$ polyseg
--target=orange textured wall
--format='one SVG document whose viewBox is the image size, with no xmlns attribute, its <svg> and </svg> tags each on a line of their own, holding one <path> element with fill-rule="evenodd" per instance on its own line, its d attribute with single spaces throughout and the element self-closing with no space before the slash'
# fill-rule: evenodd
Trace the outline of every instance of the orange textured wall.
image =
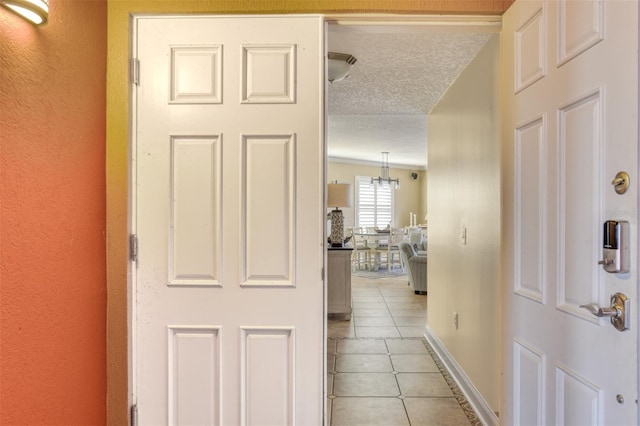
<svg viewBox="0 0 640 426">
<path fill-rule="evenodd" d="M 107 14 L 106 0 L 50 0 L 50 19 L 48 25 L 36 28 L 0 7 L 0 425 L 106 424 L 106 277 L 105 220 L 106 58 Z"/>
</svg>

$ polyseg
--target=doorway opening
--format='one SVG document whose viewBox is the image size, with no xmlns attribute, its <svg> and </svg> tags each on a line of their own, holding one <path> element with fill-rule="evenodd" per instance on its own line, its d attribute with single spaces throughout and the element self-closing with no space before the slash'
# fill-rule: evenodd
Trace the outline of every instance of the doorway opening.
<svg viewBox="0 0 640 426">
<path fill-rule="evenodd" d="M 428 132 L 427 115 L 437 106 L 442 97 L 493 36 L 494 50 L 498 49 L 495 33 L 500 31 L 500 17 L 444 24 L 427 21 L 417 26 L 400 22 L 370 23 L 354 20 L 330 20 L 327 51 L 351 54 L 358 59 L 347 79 L 329 84 L 327 91 L 327 180 L 355 184 L 358 176 L 380 176 L 380 152 L 390 152 L 391 176 L 401 179 L 400 189 L 394 191 L 395 205 L 390 227 L 404 229 L 407 235 L 413 229 L 422 227 L 426 236 L 425 252 L 429 241 L 427 148 Z M 328 424 L 346 422 L 353 416 L 361 416 L 371 404 L 381 404 L 370 410 L 376 415 L 405 416 L 407 421 L 414 422 L 428 414 L 429 406 L 424 398 L 443 397 L 437 402 L 450 403 L 453 393 L 436 367 L 430 352 L 433 348 L 424 338 L 430 334 L 426 316 L 427 305 L 433 303 L 428 294 L 416 295 L 407 284 L 409 278 L 393 269 L 374 271 L 380 265 L 373 259 L 362 265 L 359 252 L 354 258 L 351 278 L 352 286 L 353 314 L 349 321 L 328 320 L 327 372 Z M 343 209 L 345 228 L 360 229 L 356 206 Z M 437 396 L 424 391 L 428 380 L 438 382 Z M 485 416 L 496 416 L 498 387 L 490 408 Z M 449 406 L 453 415 L 466 416 L 456 403 Z M 499 366 L 495 365 L 493 381 L 499 383 Z M 496 326 L 491 332 L 496 339 L 500 331 Z M 370 249 L 374 257 L 377 252 L 374 241 Z M 370 370 L 362 369 L 370 362 Z"/>
<path fill-rule="evenodd" d="M 198 109 L 218 109 L 219 98 L 211 91 L 210 79 L 196 87 L 202 89 L 201 97 L 206 99 L 206 103 L 199 99 L 195 102 L 190 98 L 192 91 L 180 89 L 182 86 L 165 84 L 159 85 L 166 91 L 171 87 L 177 90 L 164 96 L 139 96 L 141 104 L 144 99 L 149 105 L 141 105 L 150 111 L 161 111 L 158 115 L 151 114 L 145 117 L 154 117 L 145 121 L 135 121 L 136 131 L 134 134 L 147 137 L 147 139 L 138 140 L 136 153 L 153 153 L 135 157 L 138 168 L 148 160 L 148 175 L 136 174 L 137 184 L 145 179 L 150 188 L 155 188 L 157 182 L 168 182 L 166 178 L 172 172 L 174 186 L 163 185 L 164 196 L 154 197 L 155 191 L 139 191 L 149 198 L 136 197 L 136 214 L 144 218 L 158 218 L 157 212 L 171 213 L 174 216 L 164 217 L 158 223 L 150 223 L 147 228 L 136 222 L 136 234 L 148 247 L 154 247 L 157 252 L 147 251 L 148 254 L 137 266 L 139 275 L 141 277 L 148 272 L 143 278 L 136 278 L 136 287 L 141 291 L 158 287 L 137 284 L 150 281 L 166 283 L 167 277 L 159 268 L 154 268 L 155 263 L 147 261 L 154 255 L 163 262 L 167 259 L 166 253 L 171 253 L 172 259 L 169 285 L 163 284 L 159 288 L 163 288 L 163 302 L 171 303 L 175 301 L 174 293 L 183 293 L 185 298 L 195 298 L 190 302 L 181 304 L 185 317 L 177 322 L 173 316 L 170 323 L 164 318 L 158 318 L 158 322 L 170 328 L 170 334 L 154 334 L 145 329 L 151 322 L 144 322 L 159 311 L 152 310 L 156 303 L 136 303 L 135 317 L 145 318 L 145 321 L 133 322 L 140 332 L 136 336 L 150 337 L 148 341 L 138 340 L 134 348 L 137 353 L 134 354 L 137 360 L 149 358 L 158 364 L 149 368 L 149 362 L 143 363 L 131 373 L 138 381 L 136 397 L 145 416 L 157 415 L 164 416 L 164 411 L 145 407 L 145 404 L 163 401 L 169 393 L 154 385 L 158 371 L 173 375 L 173 371 L 184 371 L 185 377 L 193 379 L 191 388 L 194 396 L 203 394 L 197 390 L 200 383 L 198 374 L 190 374 L 192 363 L 186 361 L 178 366 L 180 360 L 173 355 L 181 350 L 166 351 L 167 359 L 153 356 L 143 356 L 143 343 L 148 345 L 144 348 L 150 355 L 162 352 L 165 342 L 170 341 L 173 348 L 182 345 L 191 358 L 199 362 L 202 369 L 210 369 L 213 378 L 219 378 L 222 370 L 218 364 L 209 362 L 215 359 L 233 360 L 238 363 L 224 370 L 229 375 L 234 374 L 233 383 L 246 383 L 244 379 L 250 376 L 252 388 L 263 392 L 266 390 L 261 386 L 263 373 L 286 388 L 293 381 L 293 356 L 290 354 L 295 344 L 308 350 L 307 356 L 299 356 L 300 364 L 295 367 L 313 373 L 322 363 L 322 336 L 320 335 L 324 317 L 318 292 L 322 290 L 320 274 L 316 273 L 322 266 L 322 245 L 309 239 L 300 238 L 298 254 L 308 252 L 317 254 L 311 261 L 316 263 L 317 269 L 305 262 L 305 267 L 296 268 L 296 272 L 300 272 L 299 282 L 316 283 L 317 285 L 300 286 L 299 291 L 290 292 L 292 272 L 290 258 L 292 244 L 276 246 L 273 241 L 282 241 L 281 235 L 289 235 L 290 231 L 286 226 L 290 221 L 274 220 L 276 218 L 293 218 L 291 207 L 294 204 L 286 201 L 291 199 L 292 186 L 284 183 L 292 181 L 288 175 L 278 175 L 281 184 L 269 187 L 269 191 L 261 191 L 259 184 L 274 179 L 273 171 L 292 170 L 294 155 L 302 154 L 304 149 L 314 150 L 308 156 L 316 159 L 314 172 L 318 183 L 322 177 L 321 168 L 323 160 L 318 149 L 300 144 L 296 151 L 292 137 L 279 133 L 274 135 L 254 135 L 250 128 L 243 133 L 237 129 L 251 121 L 244 119 L 229 131 L 243 134 L 242 144 L 237 146 L 237 151 L 221 149 L 221 131 L 214 129 L 200 130 L 196 135 L 179 128 L 162 127 L 158 123 L 168 126 L 176 124 L 184 125 L 184 120 L 173 119 L 169 116 L 175 111 L 193 109 L 195 112 L 191 114 L 180 113 L 181 117 L 192 117 L 195 120 L 208 115 Z M 169 72 L 194 70 L 194 75 L 201 75 L 199 65 L 207 64 L 209 72 L 203 74 L 221 76 L 214 65 L 220 63 L 211 58 L 217 58 L 220 52 L 239 52 L 240 41 L 234 38 L 239 33 L 227 18 L 203 17 L 188 18 L 180 17 L 170 24 L 181 26 L 182 30 L 167 35 L 159 17 L 148 20 L 136 26 L 145 39 L 136 45 L 140 49 L 135 52 L 137 60 L 148 65 L 140 68 L 140 81 L 152 81 L 158 78 L 151 70 L 164 70 L 163 79 L 178 81 L 177 74 L 169 74 Z M 283 82 L 282 76 L 291 76 L 290 68 L 281 66 L 283 58 L 293 58 L 293 43 L 283 47 L 281 40 L 270 41 L 277 48 L 266 49 L 264 46 L 245 46 L 245 58 L 260 58 L 260 54 L 267 53 L 273 59 L 265 63 L 271 66 L 269 74 L 263 68 L 240 67 L 241 61 L 223 61 L 239 68 L 233 71 L 249 81 L 247 74 L 275 75 L 274 81 Z M 200 215 L 211 221 L 206 224 L 211 229 L 221 229 L 221 223 L 217 218 L 236 218 L 244 214 L 244 221 L 230 221 L 233 226 L 232 231 L 225 227 L 225 235 L 248 236 L 251 240 L 248 244 L 246 238 L 230 238 L 225 247 L 225 253 L 241 253 L 241 260 L 245 262 L 242 269 L 229 258 L 227 274 L 219 274 L 220 268 L 211 268 L 210 253 L 220 253 L 222 232 L 202 233 L 191 225 L 198 222 Z M 201 37 L 195 42 L 204 43 L 210 39 L 208 33 L 213 26 L 218 30 L 225 24 L 229 25 L 230 47 L 223 49 L 219 45 L 208 46 L 197 52 L 196 58 L 202 59 L 193 62 L 193 52 L 184 47 L 194 43 L 189 37 Z M 321 76 L 319 63 L 323 57 L 317 33 L 309 36 L 311 40 L 306 46 L 315 47 L 319 50 L 299 49 L 300 55 L 307 54 L 309 69 L 305 71 L 311 81 L 320 82 Z M 203 317 L 211 312 L 221 312 L 230 305 L 224 301 L 229 300 L 243 301 L 236 306 L 251 307 L 252 327 L 245 326 L 245 321 L 236 316 L 239 309 L 225 311 L 229 317 L 227 325 L 220 325 L 220 320 Z M 300 308 L 294 313 L 301 314 L 301 319 L 310 319 L 316 323 L 302 323 L 294 334 L 293 327 L 282 327 L 282 318 L 270 317 L 266 314 L 293 313 L 292 306 Z M 237 198 L 235 201 L 222 203 L 218 184 L 223 180 L 220 174 L 228 170 L 226 177 L 234 180 Z M 202 243 L 206 250 L 199 250 L 197 258 L 185 255 L 192 253 L 181 249 L 195 247 L 192 243 L 180 246 L 181 238 L 176 238 L 178 234 L 169 235 L 168 231 L 177 229 Z M 205 195 L 210 202 L 205 203 L 212 212 L 223 212 L 217 215 L 200 209 L 186 208 L 192 203 L 179 204 L 181 200 L 200 200 L 200 195 L 185 198 L 184 196 L 193 195 L 192 190 L 194 187 L 206 192 Z M 319 196 L 300 203 L 299 213 L 304 206 L 306 214 L 301 217 L 321 218 L 322 201 Z M 420 195 L 419 179 L 413 179 L 414 174 L 420 177 L 420 170 L 416 171 L 415 163 L 409 169 L 399 169 L 406 176 L 402 177 L 404 190 L 413 187 L 408 183 L 415 182 L 417 196 L 413 197 L 414 202 Z M 315 94 L 301 91 L 304 89 L 312 92 L 311 85 L 301 85 L 299 91 L 286 91 L 278 100 L 291 101 L 290 94 L 296 93 L 300 100 L 319 99 L 320 92 L 315 90 Z M 193 306 L 203 302 L 203 297 L 196 297 L 202 288 L 211 289 L 209 292 L 217 297 L 211 297 L 206 306 L 197 312 L 203 316 L 192 320 Z M 322 376 L 319 374 L 309 374 L 307 394 L 320 396 Z M 420 354 L 394 353 L 394 337 L 384 338 L 385 349 L 389 352 L 386 362 L 394 364 L 393 355 L 411 357 Z M 161 53 L 170 46 L 175 46 L 175 57 L 180 66 L 171 68 L 166 66 L 167 56 Z M 171 404 L 177 408 L 183 402 L 190 405 L 191 398 L 179 398 L 182 395 L 175 386 L 171 390 Z M 210 342 L 205 344 L 212 355 L 221 350 L 228 351 L 226 356 L 216 358 L 216 356 L 200 357 L 199 342 Z M 172 96 L 180 100 L 175 103 L 181 108 L 156 108 L 157 105 L 164 102 L 160 99 Z M 260 22 L 265 25 L 274 25 L 255 37 L 263 37 L 264 34 L 277 34 L 277 29 L 283 28 L 282 22 Z M 309 113 L 300 112 L 300 117 L 321 116 L 321 101 L 308 106 L 314 110 Z M 161 150 L 153 140 L 171 140 L 174 150 Z M 266 305 L 263 302 L 266 293 L 287 309 L 277 310 L 273 304 Z M 222 344 L 218 344 L 222 335 L 221 328 L 238 329 L 241 332 L 223 334 L 231 338 Z M 267 360 L 288 360 L 289 363 L 272 363 L 280 367 L 277 370 L 264 368 Z M 255 407 L 259 416 L 270 411 L 270 407 L 277 405 L 265 403 Z M 212 396 L 222 382 L 219 379 L 212 380 L 208 390 Z M 313 315 L 304 309 L 309 300 L 314 300 L 316 309 Z M 301 121 L 274 111 L 274 117 L 288 121 Z M 313 18 L 298 18 L 301 32 L 312 27 L 302 20 Z M 245 256 L 243 250 L 250 246 L 256 248 L 257 255 Z M 292 405 L 287 405 L 288 409 L 276 414 L 288 417 L 293 416 Z M 172 228 L 162 225 L 172 220 L 187 217 Z M 259 208 L 245 208 L 238 212 L 238 207 L 251 201 Z M 265 392 L 264 396 L 293 395 L 286 392 Z M 150 166 L 155 165 L 156 154 L 165 156 L 156 169 Z M 407 325 L 398 325 L 395 318 L 392 319 L 400 337 L 402 338 L 400 327 L 412 327 Z M 192 184 L 203 181 L 210 182 L 213 175 L 213 183 L 207 187 Z M 409 206 L 413 218 L 418 211 L 421 217 L 420 207 Z M 193 31 L 194 22 L 201 20 L 198 34 Z M 315 398 L 311 409 L 319 411 L 321 407 Z M 273 204 L 274 189 L 282 202 Z M 390 313 L 393 300 L 383 300 Z M 404 406 L 402 395 L 396 396 L 394 404 L 397 405 L 399 400 Z M 270 263 L 260 261 L 265 258 L 262 254 L 268 252 Z M 210 25 L 203 21 L 220 19 L 220 22 Z M 162 132 L 162 136 L 150 137 L 152 131 Z M 308 130 L 314 135 L 321 135 L 320 129 Z M 149 291 L 148 297 L 160 297 L 155 291 Z M 281 230 L 274 230 L 273 223 L 281 223 Z M 170 365 L 175 370 L 163 370 L 162 365 Z M 201 413 L 204 419 L 211 413 L 203 409 Z M 382 297 L 388 288 L 377 289 Z M 261 360 L 255 366 L 246 360 Z M 162 381 L 171 386 L 180 381 Z M 395 131 L 396 146 L 401 133 Z M 206 176 L 192 175 L 190 172 L 206 173 Z M 178 248 L 166 251 L 169 243 Z M 251 65 L 264 64 L 262 61 L 251 61 Z M 335 351 L 338 353 L 345 348 L 339 347 L 337 342 Z M 429 329 L 426 324 L 423 335 L 429 335 Z M 173 154 L 175 162 L 171 163 L 167 157 Z M 220 276 L 229 280 L 229 284 L 220 281 Z M 183 195 L 183 198 L 167 195 L 169 193 Z M 258 91 L 258 94 L 266 93 L 272 96 L 268 90 Z M 309 414 L 318 419 L 320 412 Z M 395 315 L 399 318 L 412 318 L 406 315 Z M 271 324 L 266 329 L 262 324 L 267 321 Z M 219 417 L 222 411 L 214 409 L 213 411 Z M 274 99 L 269 97 L 264 104 L 269 104 Z M 300 300 L 286 299 L 286 297 L 300 297 Z M 199 120 L 193 124 L 194 128 L 201 125 Z M 172 416 L 181 410 L 170 410 Z M 229 114 L 232 119 L 240 116 L 237 114 Z M 160 243 L 154 244 L 154 238 L 161 239 Z M 407 307 L 393 306 L 399 311 Z M 237 419 L 228 420 L 229 423 L 238 423 Z M 302 265 L 302 256 L 295 257 Z M 189 368 L 180 370 L 180 365 L 186 365 Z M 255 117 L 255 120 L 262 120 L 265 116 Z M 244 170 L 242 175 L 236 173 L 237 170 Z M 254 342 L 265 342 L 266 347 Z M 318 187 L 303 191 L 309 193 Z M 229 297 L 220 297 L 225 291 Z M 218 120 L 216 123 L 226 123 L 225 120 Z M 344 370 L 335 373 L 352 373 Z M 319 126 L 320 119 L 312 125 Z M 397 290 L 408 290 L 399 288 L 405 284 L 401 283 Z M 174 203 L 167 209 L 166 203 Z M 273 273 L 273 265 L 279 268 Z M 257 22 L 250 26 L 253 31 Z M 233 137 L 225 137 L 224 140 L 231 140 Z M 274 262 L 278 255 L 281 261 Z M 303 326 L 310 332 L 304 333 Z M 239 413 L 234 412 L 229 414 L 235 416 Z M 210 125 L 210 120 L 202 120 Z M 147 131 L 139 131 L 144 126 Z M 170 163 L 177 167 L 167 167 Z M 136 298 L 140 293 L 132 293 Z M 422 323 L 427 322 L 422 315 Z M 301 133 L 300 140 L 306 137 Z M 262 314 L 254 313 L 261 309 Z M 248 155 L 260 152 L 260 155 Z M 233 392 L 227 395 L 239 395 Z M 321 17 L 314 17 L 319 22 Z M 463 311 L 462 318 L 467 318 Z M 310 335 L 317 332 L 317 337 Z M 225 168 L 218 167 L 224 163 Z M 181 412 L 192 412 L 184 409 Z M 140 185 L 132 185 L 139 189 Z M 304 410 L 296 410 L 301 414 Z"/>
</svg>

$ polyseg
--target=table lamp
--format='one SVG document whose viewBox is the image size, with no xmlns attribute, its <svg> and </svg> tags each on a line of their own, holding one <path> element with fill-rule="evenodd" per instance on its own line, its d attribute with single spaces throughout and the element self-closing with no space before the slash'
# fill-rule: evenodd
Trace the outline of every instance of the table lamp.
<svg viewBox="0 0 640 426">
<path fill-rule="evenodd" d="M 331 211 L 331 228 L 330 241 L 332 247 L 344 247 L 344 217 L 340 207 L 352 207 L 352 197 L 351 184 L 333 182 L 328 184 L 328 192 L 327 207 L 335 207 L 335 209 Z"/>
</svg>

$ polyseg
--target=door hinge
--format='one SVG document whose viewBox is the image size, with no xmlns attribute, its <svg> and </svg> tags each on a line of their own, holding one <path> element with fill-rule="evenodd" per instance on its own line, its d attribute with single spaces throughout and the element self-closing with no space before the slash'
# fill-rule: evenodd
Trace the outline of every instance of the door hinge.
<svg viewBox="0 0 640 426">
<path fill-rule="evenodd" d="M 138 260 L 138 238 L 136 234 L 130 234 L 129 237 L 129 259 L 134 262 Z"/>
<path fill-rule="evenodd" d="M 140 63 L 139 59 L 135 58 L 131 58 L 130 69 L 130 78 L 131 82 L 135 85 L 139 85 L 140 71 Z"/>
<path fill-rule="evenodd" d="M 138 412 L 137 405 L 132 405 L 130 409 L 130 425 L 133 426 L 137 426 L 138 424 Z"/>
<path fill-rule="evenodd" d="M 324 280 L 325 278 L 324 270 L 324 266 L 322 267 L 321 268 L 321 280 Z"/>
</svg>

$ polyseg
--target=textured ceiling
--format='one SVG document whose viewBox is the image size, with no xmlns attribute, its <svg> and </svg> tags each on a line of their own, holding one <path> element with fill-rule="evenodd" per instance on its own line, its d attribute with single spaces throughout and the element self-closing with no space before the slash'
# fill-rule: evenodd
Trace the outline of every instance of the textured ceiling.
<svg viewBox="0 0 640 426">
<path fill-rule="evenodd" d="M 456 33 L 380 31 L 330 26 L 328 40 L 329 51 L 351 54 L 358 59 L 348 78 L 328 85 L 328 157 L 354 160 L 380 162 L 382 151 L 389 151 L 389 163 L 416 168 L 427 168 L 427 129 L 426 116 L 435 105 L 453 81 L 475 56 L 492 34 L 485 33 L 462 32 Z"/>
</svg>

